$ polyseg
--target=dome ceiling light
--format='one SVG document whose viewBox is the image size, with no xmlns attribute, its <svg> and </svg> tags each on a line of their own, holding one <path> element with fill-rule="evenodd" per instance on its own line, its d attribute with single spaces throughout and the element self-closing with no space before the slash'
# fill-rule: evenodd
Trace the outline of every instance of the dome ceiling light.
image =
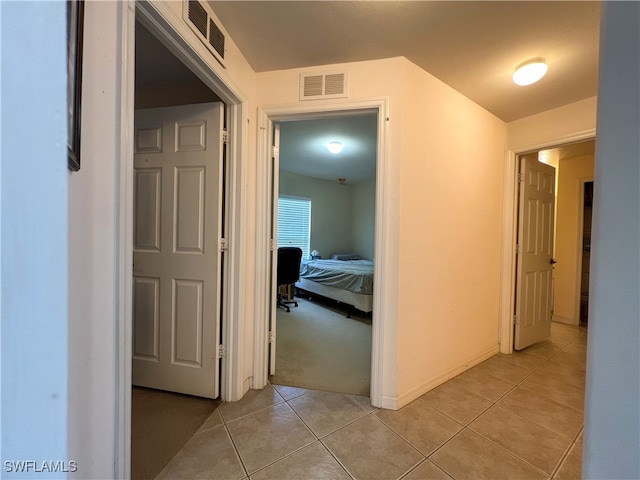
<svg viewBox="0 0 640 480">
<path fill-rule="evenodd" d="M 340 153 L 343 149 L 343 145 L 342 142 L 336 141 L 332 141 L 326 144 L 327 148 L 332 154 L 336 154 Z"/>
<path fill-rule="evenodd" d="M 513 80 L 517 85 L 524 86 L 532 84 L 540 80 L 546 73 L 548 68 L 543 58 L 536 58 L 527 61 L 519 66 L 513 74 Z"/>
</svg>

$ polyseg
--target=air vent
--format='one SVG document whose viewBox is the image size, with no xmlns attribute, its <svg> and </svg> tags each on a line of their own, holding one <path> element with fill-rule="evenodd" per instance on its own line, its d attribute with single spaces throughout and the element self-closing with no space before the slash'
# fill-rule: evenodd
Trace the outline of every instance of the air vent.
<svg viewBox="0 0 640 480">
<path fill-rule="evenodd" d="M 209 43 L 220 56 L 224 58 L 225 37 L 221 30 L 217 26 L 210 18 L 209 23 Z"/>
<path fill-rule="evenodd" d="M 213 13 L 205 2 L 197 0 L 184 1 L 183 17 L 185 21 L 218 61 L 224 66 L 225 48 L 225 35 L 215 22 Z"/>
<path fill-rule="evenodd" d="M 194 27 L 199 31 L 202 36 L 207 37 L 207 22 L 208 16 L 203 6 L 197 1 L 188 1 L 188 18 L 191 22 Z"/>
<path fill-rule="evenodd" d="M 300 74 L 300 100 L 306 100 L 330 98 L 340 98 L 347 97 L 347 76 L 346 72 L 334 72 L 322 74 Z"/>
</svg>

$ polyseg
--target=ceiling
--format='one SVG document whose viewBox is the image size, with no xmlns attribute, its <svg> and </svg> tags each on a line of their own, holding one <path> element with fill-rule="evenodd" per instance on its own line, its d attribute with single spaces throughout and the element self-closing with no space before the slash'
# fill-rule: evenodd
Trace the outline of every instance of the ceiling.
<svg viewBox="0 0 640 480">
<path fill-rule="evenodd" d="M 377 121 L 377 114 L 369 114 L 286 122 L 280 123 L 280 169 L 295 174 L 336 181 L 341 177 L 346 184 L 356 184 L 374 178 L 376 173 Z M 343 145 L 343 151 L 335 155 L 329 152 L 325 144 L 331 141 L 340 141 Z"/>
<path fill-rule="evenodd" d="M 211 7 L 256 72 L 403 56 L 507 122 L 597 95 L 597 84 L 600 2 L 512 1 L 487 2 L 445 1 L 316 1 L 208 1 Z M 286 171 L 328 179 L 346 178 L 348 183 L 357 183 L 375 174 L 375 116 L 353 116 L 341 118 L 283 122 L 281 126 L 281 168 Z M 198 79 L 139 23 L 136 29 L 136 88 L 194 82 Z M 549 72 L 539 83 L 526 87 L 517 86 L 510 80 L 514 68 L 526 59 L 542 56 L 548 61 Z M 340 135 L 346 140 L 344 152 L 336 157 L 324 149 L 325 139 Z M 313 165 L 320 160 L 322 168 Z"/>
<path fill-rule="evenodd" d="M 258 72 L 403 56 L 507 122 L 597 95 L 600 2 L 594 1 L 340 1 L 317 1 L 209 1 L 210 6 L 254 70 Z M 550 70 L 539 83 L 526 87 L 515 86 L 510 77 L 520 63 L 535 57 L 545 57 Z"/>
</svg>

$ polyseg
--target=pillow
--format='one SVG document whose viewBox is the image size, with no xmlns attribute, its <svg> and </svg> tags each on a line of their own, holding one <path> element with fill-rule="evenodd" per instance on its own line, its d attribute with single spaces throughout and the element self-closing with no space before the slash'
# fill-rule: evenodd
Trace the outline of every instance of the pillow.
<svg viewBox="0 0 640 480">
<path fill-rule="evenodd" d="M 360 260 L 360 256 L 356 254 L 333 254 L 331 258 L 334 260 L 341 260 L 345 261 L 354 260 Z"/>
</svg>

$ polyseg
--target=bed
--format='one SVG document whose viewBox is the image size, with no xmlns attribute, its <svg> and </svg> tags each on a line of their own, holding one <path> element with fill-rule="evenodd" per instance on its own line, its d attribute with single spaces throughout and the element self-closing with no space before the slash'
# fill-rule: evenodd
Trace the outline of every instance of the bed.
<svg viewBox="0 0 640 480">
<path fill-rule="evenodd" d="M 301 263 L 300 272 L 300 278 L 296 284 L 297 288 L 350 305 L 363 312 L 368 313 L 372 311 L 373 301 L 373 271 L 374 265 L 373 261 L 361 259 L 356 255 L 348 254 L 334 254 L 331 259 L 324 259 L 305 260 Z"/>
</svg>

